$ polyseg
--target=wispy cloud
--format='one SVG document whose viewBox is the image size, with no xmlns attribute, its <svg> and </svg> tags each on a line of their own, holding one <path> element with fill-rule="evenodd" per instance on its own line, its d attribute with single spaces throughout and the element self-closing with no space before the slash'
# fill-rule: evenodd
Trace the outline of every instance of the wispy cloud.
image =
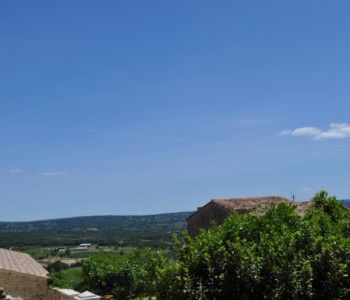
<svg viewBox="0 0 350 300">
<path fill-rule="evenodd" d="M 68 174 L 70 172 L 62 171 L 43 171 L 45 172 L 41 172 L 40 175 L 45 176 L 60 176 Z"/>
<path fill-rule="evenodd" d="M 294 129 L 284 130 L 278 134 L 282 136 L 288 135 L 293 136 L 302 136 L 309 137 L 315 140 L 338 139 L 350 138 L 350 124 L 346 123 L 331 123 L 328 129 L 324 130 L 316 127 L 303 127 Z"/>
<path fill-rule="evenodd" d="M 18 168 L 12 168 L 14 169 L 9 169 L 8 172 L 10 175 L 15 175 L 13 176 L 17 175 L 20 175 L 26 172 L 22 169 Z"/>
</svg>

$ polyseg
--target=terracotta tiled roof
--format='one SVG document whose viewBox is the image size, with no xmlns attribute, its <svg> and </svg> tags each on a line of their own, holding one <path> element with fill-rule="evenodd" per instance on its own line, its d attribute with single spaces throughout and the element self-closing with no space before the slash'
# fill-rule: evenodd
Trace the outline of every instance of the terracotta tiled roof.
<svg viewBox="0 0 350 300">
<path fill-rule="evenodd" d="M 14 251 L 0 248 L 0 269 L 36 276 L 43 277 L 47 277 L 48 272 L 36 261 L 29 255 L 24 253 Z"/>
<path fill-rule="evenodd" d="M 259 207 L 263 207 L 270 206 L 274 204 L 285 203 L 292 203 L 292 201 L 286 198 L 279 196 L 258 196 L 256 197 L 248 197 L 234 198 L 218 199 L 214 199 L 202 207 L 198 207 L 197 211 L 190 215 L 187 219 L 188 220 L 194 216 L 205 207 L 213 204 L 218 205 L 222 207 L 231 212 L 237 212 L 247 210 L 251 210 Z"/>
<path fill-rule="evenodd" d="M 219 199 L 215 199 L 211 201 L 218 205 L 219 205 L 233 212 L 238 211 L 247 210 L 255 208 L 259 206 L 267 206 L 275 204 L 284 203 L 291 203 L 291 200 L 288 199 L 280 196 L 266 196 L 262 197 L 253 197 L 241 198 Z"/>
</svg>

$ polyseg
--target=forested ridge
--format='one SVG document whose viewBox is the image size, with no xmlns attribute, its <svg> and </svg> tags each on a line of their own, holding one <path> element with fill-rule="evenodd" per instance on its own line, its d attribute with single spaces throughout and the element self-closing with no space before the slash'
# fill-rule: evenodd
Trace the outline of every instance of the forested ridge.
<svg viewBox="0 0 350 300">
<path fill-rule="evenodd" d="M 170 243 L 172 234 L 183 231 L 186 227 L 186 219 L 192 212 L 178 212 L 153 215 L 129 216 L 116 216 L 118 215 L 76 217 L 59 219 L 25 222 L 0 222 L 0 247 L 35 245 L 45 246 L 60 245 L 73 245 L 83 242 L 89 242 L 103 245 L 114 244 L 125 244 L 135 246 L 165 246 Z"/>
</svg>

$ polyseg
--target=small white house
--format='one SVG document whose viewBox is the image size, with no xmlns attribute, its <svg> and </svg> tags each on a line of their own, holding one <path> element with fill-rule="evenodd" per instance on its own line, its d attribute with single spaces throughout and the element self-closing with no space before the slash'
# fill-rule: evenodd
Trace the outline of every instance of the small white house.
<svg viewBox="0 0 350 300">
<path fill-rule="evenodd" d="M 90 250 L 92 245 L 90 244 L 92 243 L 81 243 L 79 246 L 71 248 L 70 250 L 74 252 L 81 252 Z"/>
</svg>

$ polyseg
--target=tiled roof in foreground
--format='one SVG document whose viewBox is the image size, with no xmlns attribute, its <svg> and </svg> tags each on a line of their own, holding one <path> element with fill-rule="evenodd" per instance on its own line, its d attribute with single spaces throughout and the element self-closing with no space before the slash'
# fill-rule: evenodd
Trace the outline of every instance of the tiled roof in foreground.
<svg viewBox="0 0 350 300">
<path fill-rule="evenodd" d="M 0 248 L 0 269 L 5 270 L 26 274 L 34 276 L 43 277 L 47 277 L 48 272 L 36 261 L 29 255 L 24 253 L 19 252 Z"/>
</svg>

